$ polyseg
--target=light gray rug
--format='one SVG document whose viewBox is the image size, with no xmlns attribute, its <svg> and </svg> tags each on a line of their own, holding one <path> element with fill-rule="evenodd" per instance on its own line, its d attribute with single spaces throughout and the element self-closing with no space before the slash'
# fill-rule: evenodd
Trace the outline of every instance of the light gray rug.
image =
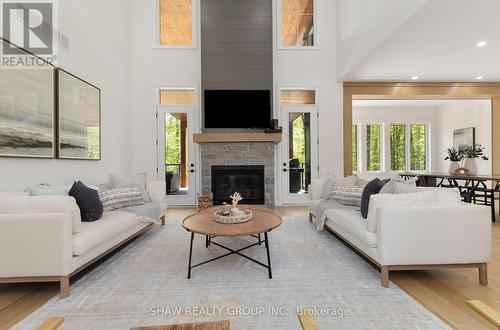
<svg viewBox="0 0 500 330">
<path fill-rule="evenodd" d="M 270 233 L 271 255 L 273 266 L 273 280 L 268 279 L 266 269 L 238 256 L 230 256 L 194 269 L 190 280 L 186 279 L 189 244 L 189 234 L 181 226 L 179 220 L 169 220 L 165 226 L 153 229 L 123 249 L 71 286 L 71 296 L 62 301 L 57 296 L 17 325 L 20 329 L 32 329 L 51 316 L 65 316 L 64 329 L 127 329 L 134 326 L 141 326 L 229 319 L 233 329 L 300 329 L 295 309 L 302 307 L 318 307 L 316 319 L 322 329 L 442 329 L 448 326 L 394 284 L 387 289 L 381 288 L 379 273 L 327 232 L 317 232 L 307 219 L 287 218 L 281 227 Z M 221 248 L 213 246 L 206 250 L 204 237 L 195 235 L 194 258 L 195 263 L 225 252 Z M 224 244 L 236 247 L 248 243 L 252 238 L 221 239 Z M 265 262 L 265 248 L 247 249 L 249 255 Z"/>
</svg>

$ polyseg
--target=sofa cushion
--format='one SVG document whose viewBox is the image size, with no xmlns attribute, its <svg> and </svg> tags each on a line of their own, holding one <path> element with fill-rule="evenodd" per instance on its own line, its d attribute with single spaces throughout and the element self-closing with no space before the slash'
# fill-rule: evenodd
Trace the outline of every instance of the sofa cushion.
<svg viewBox="0 0 500 330">
<path fill-rule="evenodd" d="M 13 196 L 0 197 L 0 213 L 5 214 L 22 214 L 33 213 L 37 214 L 46 213 L 65 213 L 70 215 L 72 222 L 72 233 L 77 233 L 81 231 L 82 227 L 80 212 L 80 210 L 74 198 L 69 196 L 59 196 L 55 195 L 49 196 Z"/>
<path fill-rule="evenodd" d="M 433 190 L 434 191 L 426 191 L 414 193 L 392 194 L 384 194 L 372 195 L 369 206 L 369 210 L 367 220 L 367 227 L 368 231 L 373 232 L 377 231 L 376 213 L 378 208 L 385 207 L 433 207 L 438 206 L 437 192 Z"/>
<path fill-rule="evenodd" d="M 360 241 L 367 247 L 377 247 L 377 235 L 374 233 L 368 231 L 367 228 L 366 222 L 358 211 L 354 210 L 330 209 L 326 212 L 327 216 L 326 224 L 330 226 L 331 222 L 336 226 L 340 227 L 354 236 Z"/>
<path fill-rule="evenodd" d="M 104 211 L 110 211 L 115 209 L 119 209 L 132 206 L 144 204 L 143 196 L 142 198 L 141 193 L 141 189 L 136 185 L 126 187 L 112 188 L 108 190 L 102 190 L 98 192 L 101 201 L 103 205 Z"/>
<path fill-rule="evenodd" d="M 92 189 L 86 186 L 80 181 L 74 183 L 69 192 L 69 195 L 74 197 L 78 206 L 80 209 L 81 216 L 81 220 L 85 222 L 98 220 L 102 216 L 103 212 L 103 206 L 98 194 L 97 190 Z"/>
<path fill-rule="evenodd" d="M 69 189 L 66 189 L 62 187 L 52 186 L 44 184 L 37 184 L 39 185 L 34 185 L 29 187 L 28 190 L 30 195 L 33 196 L 53 195 L 68 196 L 68 193 Z"/>
<path fill-rule="evenodd" d="M 383 187 L 384 186 L 384 182 L 378 178 L 375 178 L 367 184 L 364 188 L 361 199 L 361 214 L 362 218 L 367 218 L 369 208 L 370 198 L 373 194 L 378 194 Z"/>
<path fill-rule="evenodd" d="M 105 212 L 99 220 L 91 222 L 86 222 L 82 223 L 82 230 L 80 233 L 73 235 L 73 255 L 77 256 L 82 255 L 99 245 L 109 240 L 139 223 L 137 216 L 128 212 L 112 211 L 110 212 Z"/>
</svg>

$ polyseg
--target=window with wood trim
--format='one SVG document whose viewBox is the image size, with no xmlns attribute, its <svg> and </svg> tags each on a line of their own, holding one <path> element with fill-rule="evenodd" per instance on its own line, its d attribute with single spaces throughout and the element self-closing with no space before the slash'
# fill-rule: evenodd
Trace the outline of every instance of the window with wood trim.
<svg viewBox="0 0 500 330">
<path fill-rule="evenodd" d="M 193 0 L 159 0 L 159 20 L 160 38 L 159 43 L 163 46 L 193 46 Z"/>
<path fill-rule="evenodd" d="M 282 19 L 281 26 L 281 44 L 285 47 L 310 46 L 314 46 L 314 0 L 281 0 L 281 9 L 282 13 L 281 18 Z"/>
<path fill-rule="evenodd" d="M 291 90 L 287 90 L 283 89 L 285 90 L 281 90 L 281 101 L 280 99 L 281 104 L 305 104 L 312 105 L 316 104 L 316 90 L 297 90 L 299 89 Z"/>
<path fill-rule="evenodd" d="M 196 94 L 194 90 L 160 90 L 160 94 L 159 105 L 195 105 L 196 98 Z"/>
<path fill-rule="evenodd" d="M 358 131 L 358 126 L 359 125 L 356 124 L 352 125 L 352 172 L 357 174 L 358 170 L 358 138 L 359 140 Z"/>
</svg>

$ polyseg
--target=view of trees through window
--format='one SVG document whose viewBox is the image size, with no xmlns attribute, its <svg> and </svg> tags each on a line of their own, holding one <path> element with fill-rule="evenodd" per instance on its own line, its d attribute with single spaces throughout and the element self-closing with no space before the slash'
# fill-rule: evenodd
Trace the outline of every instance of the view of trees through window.
<svg viewBox="0 0 500 330">
<path fill-rule="evenodd" d="M 391 170 L 397 171 L 414 170 L 426 170 L 427 164 L 427 124 L 392 124 L 390 127 L 390 146 Z M 407 150 L 409 150 L 409 155 L 407 155 Z"/>
<path fill-rule="evenodd" d="M 291 158 L 296 158 L 300 161 L 301 165 L 305 163 L 305 131 L 304 114 L 302 114 L 294 120 L 292 124 L 293 134 L 293 157 Z"/>
<path fill-rule="evenodd" d="M 100 131 L 99 127 L 87 127 L 87 157 L 91 159 L 98 159 L 99 157 L 100 142 L 99 135 L 99 131 Z"/>
<path fill-rule="evenodd" d="M 394 171 L 402 171 L 406 170 L 406 125 L 402 124 L 394 124 L 390 126 L 390 154 L 391 164 L 390 169 Z"/>
<path fill-rule="evenodd" d="M 181 162 L 181 121 L 171 114 L 167 113 L 165 120 L 165 163 L 166 165 L 165 169 L 167 172 L 171 172 L 179 174 L 180 168 L 178 164 L 182 163 Z"/>
<path fill-rule="evenodd" d="M 353 173 L 358 171 L 357 165 L 358 161 L 358 126 L 356 125 L 352 125 L 352 169 Z"/>
<path fill-rule="evenodd" d="M 415 124 L 410 126 L 410 170 L 426 170 L 427 164 L 427 125 L 423 124 Z"/>
<path fill-rule="evenodd" d="M 381 124 L 367 124 L 367 145 L 366 154 L 367 158 L 366 161 L 367 171 L 381 171 Z"/>
</svg>

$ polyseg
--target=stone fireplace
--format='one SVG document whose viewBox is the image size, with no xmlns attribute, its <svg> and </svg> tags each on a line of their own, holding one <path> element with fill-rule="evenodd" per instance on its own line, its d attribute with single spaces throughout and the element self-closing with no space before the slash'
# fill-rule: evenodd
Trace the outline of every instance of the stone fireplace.
<svg viewBox="0 0 500 330">
<path fill-rule="evenodd" d="M 202 191 L 204 195 L 212 193 L 212 176 L 213 166 L 230 165 L 240 166 L 243 168 L 247 165 L 258 165 L 264 168 L 264 201 L 267 206 L 275 206 L 274 181 L 274 150 L 275 144 L 271 142 L 224 142 L 222 143 L 204 143 L 200 144 L 201 154 L 202 182 Z M 241 203 L 245 203 L 244 199 Z"/>
</svg>

